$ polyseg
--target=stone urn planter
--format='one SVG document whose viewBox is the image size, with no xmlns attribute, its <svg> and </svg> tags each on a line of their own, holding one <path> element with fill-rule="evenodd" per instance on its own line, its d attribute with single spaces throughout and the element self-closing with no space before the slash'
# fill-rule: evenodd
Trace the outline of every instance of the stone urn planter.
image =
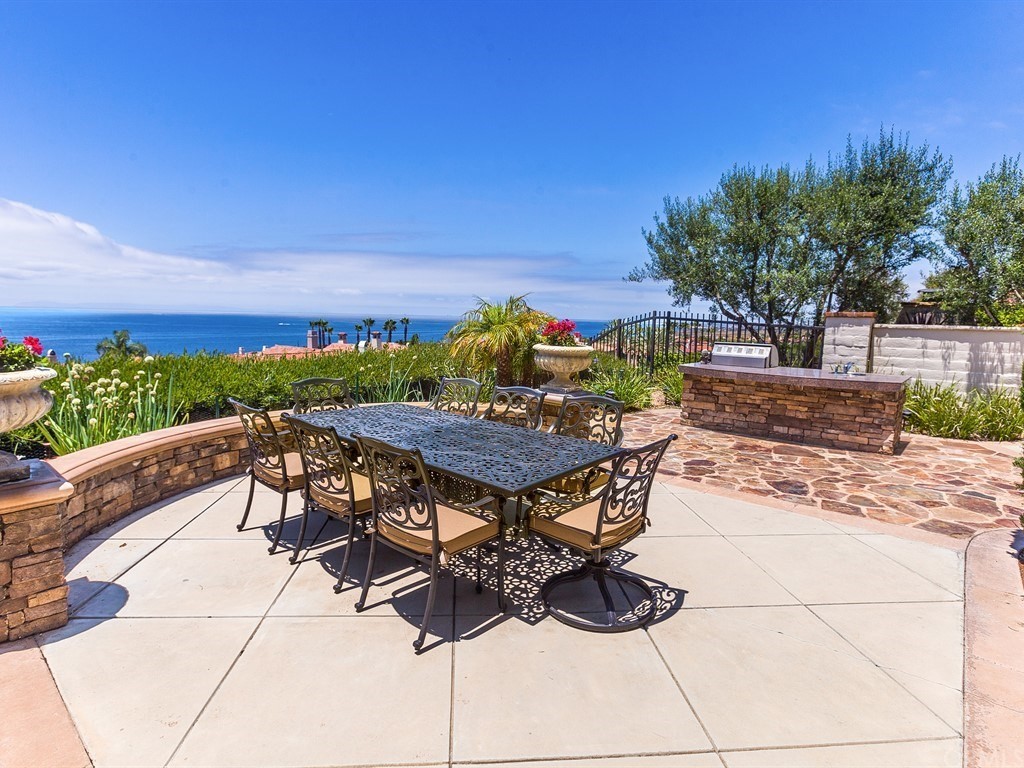
<svg viewBox="0 0 1024 768">
<path fill-rule="evenodd" d="M 28 425 L 43 417 L 52 408 L 53 398 L 51 393 L 41 388 L 42 383 L 56 376 L 57 372 L 53 369 L 40 367 L 22 371 L 0 373 L 0 435 Z M 29 475 L 29 466 L 27 462 L 20 461 L 11 453 L 0 451 L 0 483 L 26 479 Z"/>
<path fill-rule="evenodd" d="M 575 346 L 559 346 L 536 343 L 533 347 L 535 364 L 540 368 L 553 374 L 554 378 L 540 387 L 544 391 L 561 394 L 581 391 L 582 387 L 571 380 L 571 376 L 587 369 L 591 363 L 594 351 L 593 347 L 585 345 Z"/>
</svg>

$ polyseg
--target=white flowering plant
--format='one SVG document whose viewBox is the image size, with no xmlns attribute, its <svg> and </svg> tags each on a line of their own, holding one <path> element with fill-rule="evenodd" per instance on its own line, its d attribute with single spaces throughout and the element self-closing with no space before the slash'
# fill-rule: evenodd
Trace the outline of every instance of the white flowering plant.
<svg viewBox="0 0 1024 768">
<path fill-rule="evenodd" d="M 171 426 L 179 422 L 179 408 L 174 405 L 172 397 L 173 383 L 170 379 L 163 387 L 161 373 L 152 371 L 153 357 L 147 355 L 137 372 L 124 374 L 117 368 L 110 371 L 110 377 L 95 378 L 96 370 L 91 364 L 73 363 L 60 387 L 64 390 L 58 406 L 50 412 L 45 420 L 37 423 L 38 430 L 58 456 L 113 440 Z"/>
</svg>

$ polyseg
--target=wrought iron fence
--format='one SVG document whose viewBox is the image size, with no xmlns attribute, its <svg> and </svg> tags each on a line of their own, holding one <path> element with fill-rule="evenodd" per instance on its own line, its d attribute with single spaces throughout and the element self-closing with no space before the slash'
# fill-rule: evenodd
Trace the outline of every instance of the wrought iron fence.
<svg viewBox="0 0 1024 768">
<path fill-rule="evenodd" d="M 679 314 L 668 312 L 653 312 L 628 318 L 615 320 L 589 341 L 595 350 L 613 355 L 635 367 L 642 367 L 652 372 L 661 364 L 699 361 L 701 350 L 709 349 L 717 341 L 742 342 L 772 342 L 768 324 L 758 322 L 741 323 L 715 315 Z M 824 327 L 815 325 L 776 326 L 780 365 L 807 368 L 820 368 Z"/>
</svg>

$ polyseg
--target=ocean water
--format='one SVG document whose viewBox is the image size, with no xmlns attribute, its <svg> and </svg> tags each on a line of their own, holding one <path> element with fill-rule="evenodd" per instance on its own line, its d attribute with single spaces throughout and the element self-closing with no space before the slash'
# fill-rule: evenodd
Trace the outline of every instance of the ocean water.
<svg viewBox="0 0 1024 768">
<path fill-rule="evenodd" d="M 0 332 L 9 339 L 19 341 L 26 335 L 37 336 L 46 350 L 54 349 L 60 357 L 66 352 L 81 360 L 96 358 L 95 346 L 102 338 L 111 336 L 115 330 L 129 329 L 132 340 L 143 342 L 151 353 L 174 354 L 199 351 L 220 352 L 254 351 L 276 344 L 305 346 L 310 317 L 274 315 L 143 313 L 104 313 L 63 310 L 0 308 Z M 418 334 L 421 341 L 439 341 L 458 318 L 410 317 L 409 335 Z M 346 331 L 350 342 L 355 340 L 354 324 L 362 324 L 362 317 L 327 317 L 336 331 Z M 589 338 L 605 326 L 604 321 L 577 321 L 579 331 Z M 401 342 L 404 328 L 400 323 L 392 339 Z M 375 330 L 379 330 L 387 316 L 376 316 Z"/>
</svg>

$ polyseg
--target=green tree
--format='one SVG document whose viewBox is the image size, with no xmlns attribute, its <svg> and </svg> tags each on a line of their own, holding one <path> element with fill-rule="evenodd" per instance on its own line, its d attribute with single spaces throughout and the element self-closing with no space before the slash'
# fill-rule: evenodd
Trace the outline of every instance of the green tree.
<svg viewBox="0 0 1024 768">
<path fill-rule="evenodd" d="M 140 357 L 147 355 L 148 350 L 145 344 L 130 339 L 130 330 L 124 329 L 114 331 L 112 336 L 103 339 L 95 345 L 97 353 L 102 356 L 113 355 Z"/>
<path fill-rule="evenodd" d="M 480 297 L 475 308 L 466 313 L 447 335 L 454 352 L 464 356 L 469 364 L 478 370 L 496 367 L 496 385 L 501 386 L 512 385 L 518 372 L 518 381 L 528 384 L 527 377 L 532 378 L 532 347 L 538 331 L 551 317 L 530 307 L 523 296 L 511 296 L 502 303 L 491 303 Z"/>
<path fill-rule="evenodd" d="M 356 332 L 356 340 L 355 344 L 357 348 L 360 341 L 360 335 L 363 329 L 363 325 L 359 324 L 354 324 L 354 328 Z"/>
<path fill-rule="evenodd" d="M 402 317 L 399 322 L 403 325 L 403 344 L 407 344 L 408 340 L 408 332 L 410 321 L 409 317 Z"/>
<path fill-rule="evenodd" d="M 393 333 L 397 327 L 396 321 L 392 319 L 387 319 L 383 324 L 383 330 L 387 332 L 387 343 L 391 345 Z"/>
<path fill-rule="evenodd" d="M 363 320 L 366 330 L 366 338 L 368 345 L 371 340 L 371 331 L 376 321 L 373 317 L 368 317 Z"/>
<path fill-rule="evenodd" d="M 950 163 L 926 146 L 913 148 L 905 137 L 882 131 L 877 142 L 866 141 L 858 152 L 849 140 L 844 156 L 820 168 L 810 160 L 803 169 L 735 167 L 724 174 L 715 190 L 695 199 L 665 198 L 663 216 L 655 215 L 655 229 L 644 233 L 649 253 L 649 263 L 633 271 L 629 278 L 668 280 L 675 305 L 688 305 L 695 297 L 710 302 L 714 310 L 744 326 L 753 337 L 785 346 L 797 322 L 809 313 L 818 325 L 826 312 L 840 310 L 877 311 L 884 319 L 890 316 L 905 290 L 901 272 L 910 262 L 934 252 L 932 233 L 936 208 L 951 172 Z"/>
<path fill-rule="evenodd" d="M 1024 303 L 1024 175 L 1018 158 L 1005 157 L 989 169 L 978 181 L 963 188 L 956 185 L 943 212 L 942 236 L 946 249 L 937 255 L 933 262 L 941 270 L 928 281 L 929 286 L 938 289 L 942 308 L 959 322 L 998 325 L 1020 323 L 1020 310 Z"/>
</svg>

